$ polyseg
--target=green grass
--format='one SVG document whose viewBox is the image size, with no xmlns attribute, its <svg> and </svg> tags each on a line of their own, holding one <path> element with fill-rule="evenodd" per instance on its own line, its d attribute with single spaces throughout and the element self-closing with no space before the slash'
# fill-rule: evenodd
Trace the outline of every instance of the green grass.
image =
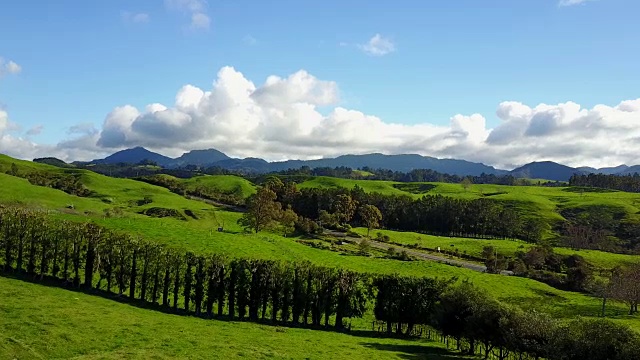
<svg viewBox="0 0 640 360">
<path fill-rule="evenodd" d="M 122 231 L 148 239 L 201 252 L 213 252 L 236 256 L 299 261 L 308 260 L 316 264 L 346 268 L 369 273 L 389 273 L 446 278 L 454 276 L 461 280 L 468 279 L 498 299 L 527 308 L 534 308 L 551 313 L 557 317 L 593 316 L 598 313 L 600 305 L 599 300 L 582 294 L 557 290 L 547 285 L 529 279 L 486 274 L 435 262 L 421 261 L 406 262 L 395 260 L 341 254 L 327 250 L 315 249 L 275 233 L 245 234 L 236 222 L 241 214 L 222 210 L 201 202 L 186 199 L 163 188 L 131 180 L 111 178 L 86 171 L 81 171 L 85 185 L 99 194 L 95 197 L 83 198 L 69 195 L 57 190 L 30 185 L 26 180 L 0 173 L 0 203 L 11 203 L 53 210 L 52 216 L 76 221 L 94 221 L 111 229 Z M 157 219 L 138 214 L 142 209 L 155 206 L 192 211 L 197 215 L 198 220 Z M 587 260 L 605 263 L 622 260 L 618 255 L 594 252 Z M 467 239 L 457 239 L 460 247 L 465 247 L 469 253 L 481 251 L 483 243 Z M 404 233 L 389 233 L 394 242 L 416 243 L 415 234 Z M 473 187 L 467 193 L 457 184 L 436 184 L 452 193 L 458 186 L 461 194 L 473 195 Z M 439 242 L 445 246 L 450 245 L 452 239 L 422 236 L 428 244 Z M 123 208 L 123 216 L 105 217 L 102 211 L 116 207 Z M 518 242 L 497 242 L 503 251 L 516 251 Z M 388 182 L 376 181 L 364 181 L 369 190 L 388 186 Z M 622 304 L 613 304 L 610 308 L 610 315 L 624 314 L 625 310 Z M 153 202 L 142 207 L 131 203 L 149 195 Z M 16 162 L 22 170 L 34 163 L 9 159 L 9 163 Z M 47 165 L 34 164 L 39 169 L 49 171 L 64 171 Z M 225 232 L 218 232 L 213 230 L 224 223 Z M 72 210 L 64 208 L 70 203 L 76 207 Z M 0 164 L 7 168 L 5 159 L 0 158 Z M 630 322 L 638 321 L 631 317 Z M 517 188 L 527 190 L 534 188 Z M 336 181 L 350 180 L 332 179 Z"/>
<path fill-rule="evenodd" d="M 632 193 L 609 190 L 586 191 L 582 192 L 575 188 L 569 187 L 519 186 L 512 186 L 485 184 L 474 184 L 465 189 L 461 184 L 443 183 L 411 183 L 411 187 L 404 183 L 385 181 L 340 179 L 327 177 L 316 177 L 298 184 L 300 188 L 324 188 L 341 187 L 351 189 L 357 184 L 367 192 L 376 192 L 387 195 L 404 195 L 419 198 L 425 195 L 440 195 L 464 199 L 470 199 L 487 198 L 510 203 L 516 209 L 532 217 L 540 218 L 552 225 L 563 218 L 558 211 L 567 208 L 584 208 L 595 205 L 612 208 L 621 209 L 629 219 L 640 221 L 640 193 Z M 557 235 L 548 230 L 544 236 L 551 239 Z"/>
<path fill-rule="evenodd" d="M 358 336 L 321 331 L 278 327 L 242 322 L 229 322 L 218 320 L 209 320 L 166 314 L 151 310 L 143 309 L 102 298 L 81 293 L 0 277 L 0 346 L 0 359 L 204 359 L 217 358 L 221 359 L 240 358 L 260 359 L 265 358 L 288 359 L 398 359 L 412 358 L 461 360 L 465 357 L 450 353 L 437 342 L 401 340 Z"/>
<path fill-rule="evenodd" d="M 183 181 L 191 191 L 192 190 L 199 186 L 203 186 L 207 188 L 216 190 L 218 192 L 229 194 L 234 193 L 238 194 L 241 198 L 245 198 L 255 193 L 256 191 L 255 185 L 249 181 L 241 177 L 232 175 L 205 175 L 201 176 L 197 176 Z"/>
<path fill-rule="evenodd" d="M 435 236 L 410 232 L 401 232 L 385 230 L 372 230 L 371 235 L 374 239 L 378 232 L 383 234 L 389 236 L 391 242 L 406 245 L 412 245 L 417 244 L 421 247 L 435 249 L 439 247 L 443 250 L 455 251 L 457 249 L 461 254 L 465 253 L 472 256 L 481 257 L 482 251 L 485 246 L 492 246 L 496 248 L 499 254 L 507 256 L 514 256 L 514 252 L 521 251 L 525 252 L 536 245 L 522 241 L 514 240 L 494 240 L 448 237 Z M 559 254 L 564 255 L 571 255 L 576 254 L 582 256 L 591 264 L 600 269 L 611 269 L 617 266 L 623 266 L 628 264 L 640 262 L 640 256 L 619 254 L 593 250 L 574 250 L 567 248 L 559 247 L 555 247 L 554 251 Z M 362 235 L 367 235 L 367 228 L 354 228 L 353 230 Z"/>
</svg>

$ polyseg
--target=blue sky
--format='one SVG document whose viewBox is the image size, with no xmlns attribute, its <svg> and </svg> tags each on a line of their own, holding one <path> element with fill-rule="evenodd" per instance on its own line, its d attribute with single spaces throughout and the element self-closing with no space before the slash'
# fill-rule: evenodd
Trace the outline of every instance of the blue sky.
<svg viewBox="0 0 640 360">
<path fill-rule="evenodd" d="M 20 64 L 21 72 L 7 73 L 0 79 L 0 101 L 13 127 L 6 127 L 4 136 L 31 142 L 41 151 L 75 136 L 67 133 L 74 124 L 92 123 L 99 133 L 108 113 L 118 106 L 131 105 L 142 111 L 147 104 L 160 103 L 172 107 L 177 91 L 187 83 L 209 91 L 220 68 L 231 66 L 259 88 L 271 74 L 286 78 L 302 69 L 319 80 L 336 82 L 340 98 L 328 104 L 315 104 L 321 114 L 328 116 L 338 106 L 376 116 L 386 123 L 450 127 L 451 116 L 481 114 L 485 119 L 488 132 L 502 124 L 495 112 L 504 101 L 515 101 L 534 109 L 539 103 L 558 104 L 572 101 L 589 110 L 600 104 L 616 107 L 621 101 L 639 99 L 640 24 L 637 20 L 640 2 L 631 0 L 594 0 L 563 6 L 556 0 L 499 0 L 395 1 L 383 0 L 315 1 L 181 0 L 97 1 L 63 0 L 57 1 L 23 0 L 0 5 L 0 58 Z M 477 151 L 464 144 L 465 151 L 450 146 L 436 149 L 425 148 L 424 154 L 442 157 L 467 157 Z M 318 147 L 316 152 L 301 153 L 293 148 L 273 150 L 273 158 L 332 155 Z M 190 149 L 184 140 L 180 146 L 154 146 L 172 153 Z M 376 150 L 376 142 L 353 148 L 354 152 Z M 387 147 L 381 141 L 380 151 L 400 151 L 402 146 Z M 620 157 L 601 163 L 634 161 L 632 157 Z M 589 162 L 590 155 L 582 155 L 574 161 Z M 99 153 L 99 148 L 85 149 L 85 154 Z M 252 154 L 238 147 L 237 156 Z M 566 162 L 576 153 L 571 150 L 562 160 Z M 262 145 L 261 153 L 277 146 Z M 378 43 L 365 47 L 377 35 Z M 538 158 L 554 158 L 548 154 L 540 153 Z M 478 159 L 499 164 L 494 158 Z M 197 142 L 217 147 L 217 142 Z M 519 162 L 516 158 L 501 165 Z M 341 152 L 352 150 L 344 145 Z M 234 153 L 234 147 L 224 149 Z"/>
</svg>

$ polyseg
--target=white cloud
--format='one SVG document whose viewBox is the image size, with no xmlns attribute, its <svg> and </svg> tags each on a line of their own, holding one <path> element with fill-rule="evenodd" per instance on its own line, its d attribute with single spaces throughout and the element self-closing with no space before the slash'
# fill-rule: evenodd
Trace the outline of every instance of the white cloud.
<svg viewBox="0 0 640 360">
<path fill-rule="evenodd" d="M 127 11 L 123 11 L 121 14 L 122 19 L 126 22 L 137 23 L 148 23 L 150 20 L 150 15 L 146 13 L 132 13 Z"/>
<path fill-rule="evenodd" d="M 207 4 L 206 0 L 165 0 L 165 6 L 170 10 L 181 12 L 184 14 L 188 14 L 190 18 L 190 29 L 207 29 L 210 27 L 211 19 L 206 13 L 207 9 Z"/>
<path fill-rule="evenodd" d="M 558 4 L 558 5 L 562 7 L 571 6 L 577 5 L 584 4 L 590 1 L 595 1 L 593 0 L 560 0 Z"/>
<path fill-rule="evenodd" d="M 365 44 L 358 45 L 359 48 L 366 53 L 373 56 L 383 56 L 393 52 L 396 50 L 394 43 L 390 39 L 386 38 L 379 34 L 376 34 Z"/>
<path fill-rule="evenodd" d="M 27 140 L 8 136 L 9 122 L 6 112 L 0 113 L 0 151 L 24 158 L 39 156 L 56 156 L 66 160 L 89 160 L 128 147 L 143 146 L 170 156 L 176 156 L 193 149 L 216 148 L 235 157 L 260 157 L 268 160 L 303 159 L 378 152 L 389 154 L 414 153 L 442 158 L 455 158 L 482 162 L 507 169 L 533 161 L 550 160 L 573 166 L 614 166 L 624 163 L 631 165 L 640 163 L 637 155 L 640 151 L 640 99 L 623 101 L 614 106 L 602 105 L 585 108 L 574 102 L 530 106 L 512 100 L 498 104 L 496 115 L 500 122 L 495 128 L 488 128 L 485 116 L 478 114 L 452 116 L 447 124 L 437 125 L 427 122 L 411 125 L 398 123 L 403 119 L 382 119 L 373 115 L 340 106 L 340 90 L 335 82 L 318 79 L 302 69 L 287 77 L 271 76 L 258 86 L 232 67 L 224 67 L 219 72 L 211 88 L 205 90 L 188 84 L 178 90 L 173 104 L 152 104 L 140 109 L 127 105 L 115 108 L 106 117 L 100 129 L 95 129 L 92 124 L 81 124 L 68 129 L 73 138 L 51 146 L 34 144 Z"/>
<path fill-rule="evenodd" d="M 21 72 L 22 71 L 22 67 L 18 64 L 13 61 L 9 60 L 8 61 L 1 57 L 0 58 L 0 77 L 6 74 L 17 74 Z"/>
<path fill-rule="evenodd" d="M 42 125 L 36 125 L 32 127 L 26 132 L 27 137 L 28 136 L 33 136 L 41 134 L 44 128 L 44 126 Z"/>
</svg>

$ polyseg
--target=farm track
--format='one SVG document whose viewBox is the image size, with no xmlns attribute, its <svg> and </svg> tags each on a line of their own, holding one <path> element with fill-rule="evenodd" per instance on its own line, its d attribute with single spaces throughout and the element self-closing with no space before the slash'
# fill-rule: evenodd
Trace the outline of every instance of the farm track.
<svg viewBox="0 0 640 360">
<path fill-rule="evenodd" d="M 409 255 L 422 260 L 439 262 L 461 267 L 480 272 L 486 272 L 487 268 L 486 266 L 470 262 L 460 260 L 452 259 L 446 257 L 428 253 L 396 245 L 391 245 L 371 239 L 368 239 L 371 246 L 376 249 L 386 251 L 390 246 L 398 250 L 405 250 Z M 359 244 L 362 239 L 360 238 L 346 236 L 345 234 L 338 232 L 329 230 L 325 230 L 325 234 L 339 237 L 349 242 Z M 500 273 L 503 275 L 513 275 L 512 271 L 505 270 Z"/>
</svg>

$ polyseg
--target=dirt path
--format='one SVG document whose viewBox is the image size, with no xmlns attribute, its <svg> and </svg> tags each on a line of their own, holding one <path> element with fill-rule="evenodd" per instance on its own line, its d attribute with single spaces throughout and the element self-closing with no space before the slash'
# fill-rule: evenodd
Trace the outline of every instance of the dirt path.
<svg viewBox="0 0 640 360">
<path fill-rule="evenodd" d="M 385 251 L 390 247 L 392 247 L 399 251 L 403 250 L 413 257 L 424 260 L 441 262 L 456 266 L 462 267 L 479 272 L 486 272 L 487 268 L 483 265 L 456 259 L 451 259 L 447 257 L 416 250 L 400 246 L 388 244 L 371 239 L 369 242 L 371 247 Z M 347 241 L 359 244 L 362 239 L 360 238 L 346 236 L 344 233 L 329 230 L 325 230 L 325 234 L 331 235 L 345 239 Z M 500 273 L 504 275 L 513 275 L 513 272 L 504 270 Z"/>
</svg>

